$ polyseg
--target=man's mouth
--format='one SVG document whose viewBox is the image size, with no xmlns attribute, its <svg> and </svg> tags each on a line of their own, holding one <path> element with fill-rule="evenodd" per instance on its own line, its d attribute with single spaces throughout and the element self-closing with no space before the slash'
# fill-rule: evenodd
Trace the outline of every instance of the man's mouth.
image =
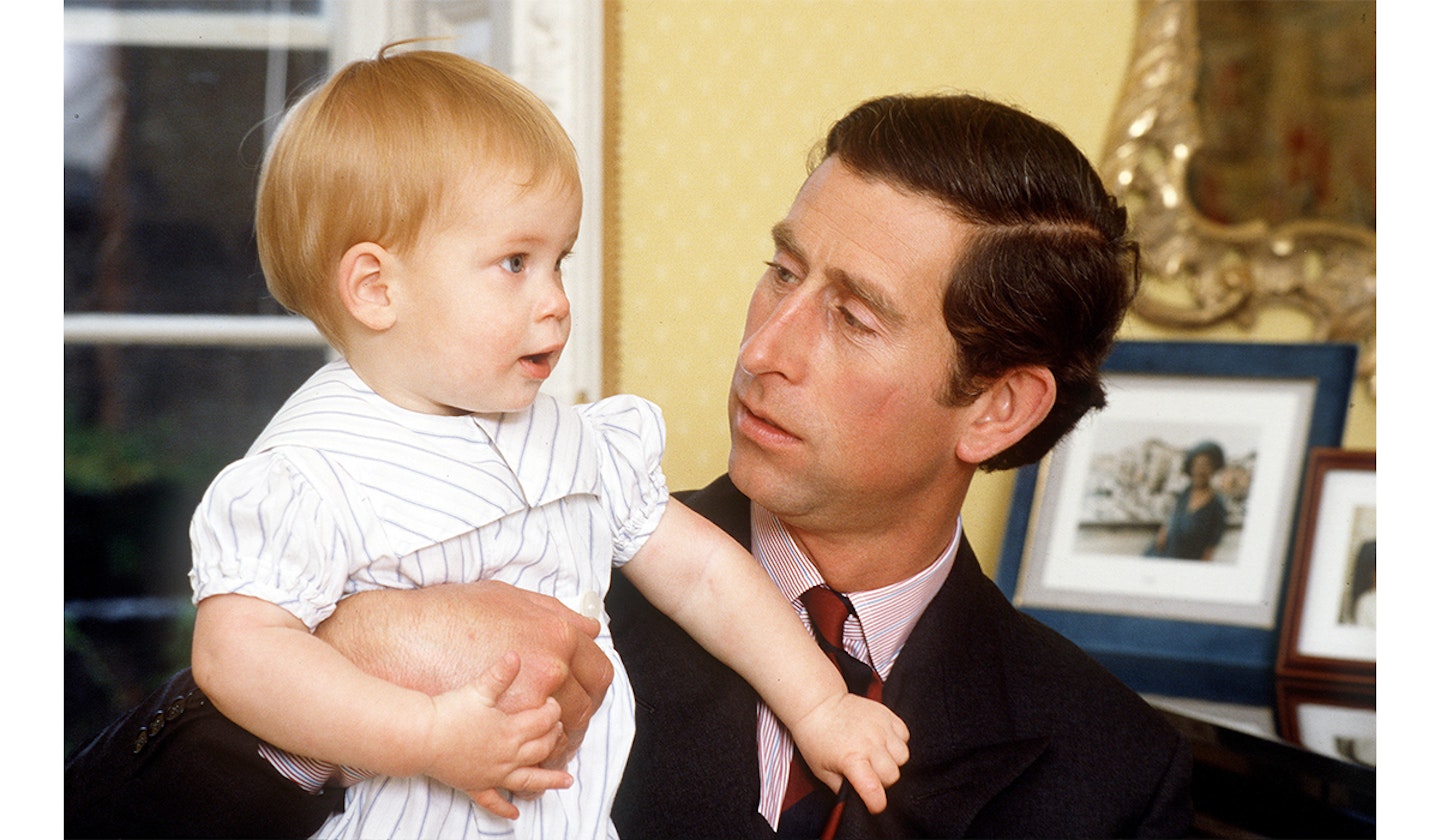
<svg viewBox="0 0 1440 840">
<path fill-rule="evenodd" d="M 799 438 L 776 421 L 752 408 L 742 400 L 737 400 L 737 427 L 742 434 L 758 443 L 782 444 L 798 442 Z"/>
</svg>

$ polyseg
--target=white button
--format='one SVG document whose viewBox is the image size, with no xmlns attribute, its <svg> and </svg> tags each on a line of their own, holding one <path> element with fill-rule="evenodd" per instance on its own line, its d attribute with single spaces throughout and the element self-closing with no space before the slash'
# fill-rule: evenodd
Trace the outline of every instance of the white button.
<svg viewBox="0 0 1440 840">
<path fill-rule="evenodd" d="M 579 605 L 576 611 L 582 615 L 597 620 L 603 615 L 604 605 L 602 600 L 596 592 L 592 591 L 586 591 L 581 595 Z"/>
</svg>

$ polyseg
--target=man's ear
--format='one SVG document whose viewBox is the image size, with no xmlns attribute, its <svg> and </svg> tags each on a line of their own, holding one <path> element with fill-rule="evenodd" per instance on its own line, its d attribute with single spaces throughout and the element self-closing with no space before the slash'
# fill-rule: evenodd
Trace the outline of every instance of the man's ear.
<svg viewBox="0 0 1440 840">
<path fill-rule="evenodd" d="M 342 257 L 337 269 L 335 280 L 338 293 L 345 308 L 357 322 L 374 331 L 384 331 L 393 326 L 396 318 L 392 285 L 395 269 L 393 257 L 381 246 L 372 242 L 364 242 L 351 246 Z"/>
<path fill-rule="evenodd" d="M 1054 375 L 1048 368 L 1036 365 L 1012 369 L 993 381 L 964 412 L 964 424 L 957 443 L 956 452 L 961 461 L 970 464 L 980 464 L 1005 450 L 1020 440 L 1046 418 L 1055 402 L 1056 390 Z"/>
</svg>

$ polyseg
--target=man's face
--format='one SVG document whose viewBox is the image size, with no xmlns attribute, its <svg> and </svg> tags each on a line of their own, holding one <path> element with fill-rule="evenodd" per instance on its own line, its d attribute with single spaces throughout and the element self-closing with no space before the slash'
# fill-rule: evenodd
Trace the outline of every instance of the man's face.
<svg viewBox="0 0 1440 840">
<path fill-rule="evenodd" d="M 941 318 L 942 293 L 967 229 L 935 200 L 898 191 L 884 182 L 863 179 L 832 157 L 821 164 L 803 186 L 786 218 L 774 227 L 775 253 L 752 298 L 729 400 L 732 446 L 729 471 L 737 488 L 793 526 L 813 529 L 878 531 L 932 503 L 937 494 L 956 493 L 964 469 L 955 451 L 962 410 L 940 403 L 952 365 L 954 343 Z"/>
</svg>

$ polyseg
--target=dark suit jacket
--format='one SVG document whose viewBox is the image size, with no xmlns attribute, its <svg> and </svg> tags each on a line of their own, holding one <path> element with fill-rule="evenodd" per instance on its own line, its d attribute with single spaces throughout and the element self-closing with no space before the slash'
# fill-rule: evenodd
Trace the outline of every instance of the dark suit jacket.
<svg viewBox="0 0 1440 840">
<path fill-rule="evenodd" d="M 1053 837 L 1182 836 L 1191 825 L 1188 744 L 1152 708 L 1071 643 L 1014 608 L 982 572 L 968 543 L 962 541 L 953 569 L 904 646 L 884 687 L 884 700 L 909 726 L 911 756 L 881 815 L 871 815 L 852 793 L 839 830 L 840 837 Z M 757 695 L 743 680 L 704 651 L 618 575 L 609 600 L 612 630 L 638 697 L 637 736 L 613 815 L 622 838 L 774 837 L 758 813 L 759 779 L 755 737 Z M 685 501 L 749 547 L 749 501 L 724 476 Z"/>
</svg>

